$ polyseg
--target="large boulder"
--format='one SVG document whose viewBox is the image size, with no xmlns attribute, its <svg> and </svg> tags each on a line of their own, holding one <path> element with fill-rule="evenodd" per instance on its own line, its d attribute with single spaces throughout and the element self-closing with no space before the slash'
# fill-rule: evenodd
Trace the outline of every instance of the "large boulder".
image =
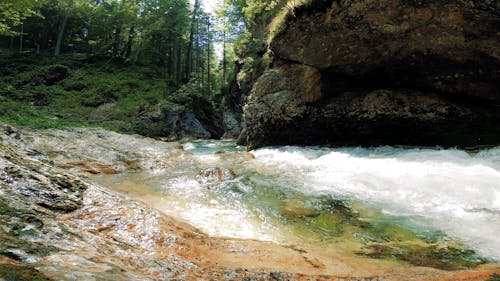
<svg viewBox="0 0 500 281">
<path fill-rule="evenodd" d="M 436 91 L 457 94 L 465 94 L 500 104 L 500 11 L 495 0 L 461 1 L 417 0 L 395 0 L 385 1 L 375 0 L 335 1 L 317 0 L 309 7 L 299 8 L 295 13 L 295 17 L 289 16 L 283 31 L 277 34 L 271 44 L 271 48 L 277 58 L 312 66 L 328 72 L 362 78 L 372 83 L 396 85 L 407 87 L 429 88 Z"/>
<path fill-rule="evenodd" d="M 370 0 L 345 1 L 315 0 L 310 5 L 299 7 L 290 12 L 269 44 L 276 64 L 260 77 L 254 85 L 244 110 L 245 130 L 240 140 L 253 148 L 270 145 L 293 144 L 375 145 L 383 144 L 465 146 L 500 144 L 500 110 L 500 21 L 497 1 L 483 0 L 479 1 L 395 0 L 384 1 Z"/>
<path fill-rule="evenodd" d="M 257 102 L 248 104 L 245 111 L 247 144 L 250 149 L 279 144 L 306 145 L 362 145 L 366 146 L 379 145 L 411 145 L 474 146 L 484 144 L 500 143 L 500 116 L 482 107 L 451 102 L 434 94 L 405 90 L 377 90 L 372 92 L 347 92 L 324 101 L 320 106 L 307 104 L 298 93 L 291 91 L 284 91 L 267 95 Z"/>
<path fill-rule="evenodd" d="M 157 112 L 152 112 L 144 115 L 138 120 L 134 126 L 134 130 L 139 134 L 150 137 L 161 137 L 173 140 L 177 140 L 188 137 L 197 138 L 210 138 L 211 134 L 205 129 L 201 123 L 192 112 L 184 110 L 178 111 L 170 111 L 160 110 Z"/>
</svg>

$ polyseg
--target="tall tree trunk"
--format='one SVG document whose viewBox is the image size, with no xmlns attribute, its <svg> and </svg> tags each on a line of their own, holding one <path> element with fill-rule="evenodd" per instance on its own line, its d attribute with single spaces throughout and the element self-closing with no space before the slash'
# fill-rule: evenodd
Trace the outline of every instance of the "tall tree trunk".
<svg viewBox="0 0 500 281">
<path fill-rule="evenodd" d="M 65 29 L 69 15 L 69 10 L 67 7 L 64 11 L 63 19 L 62 20 L 59 27 L 58 33 L 54 55 L 56 56 L 60 55 L 61 51 L 62 42 Z"/>
<path fill-rule="evenodd" d="M 161 55 L 163 61 L 167 63 L 162 64 L 161 66 L 164 72 L 165 82 L 165 93 L 164 91 L 165 98 L 168 97 L 172 83 L 173 85 L 172 72 L 174 71 L 174 67 L 172 62 L 173 50 L 173 45 L 168 43 L 171 43 L 172 33 L 170 30 L 166 38 L 165 51 L 167 55 L 166 59 L 162 56 Z M 159 45 L 163 45 L 163 40 L 161 40 Z M 162 53 L 159 52 L 159 54 L 162 54 Z"/>
<path fill-rule="evenodd" d="M 23 51 L 23 38 L 24 28 L 24 24 L 22 24 L 21 27 L 21 31 L 20 38 L 19 43 L 20 41 L 19 48 L 19 52 L 22 53 Z"/>
<path fill-rule="evenodd" d="M 178 53 L 177 50 L 178 48 L 177 39 L 172 40 L 174 41 L 172 48 L 172 57 L 171 66 L 172 68 L 170 78 L 172 82 L 173 86 L 177 86 L 177 79 L 176 79 L 178 71 L 177 58 Z"/>
<path fill-rule="evenodd" d="M 180 83 L 182 79 L 182 51 L 180 47 L 178 47 L 177 50 L 177 63 L 176 61 L 177 67 L 176 84 L 177 86 L 181 84 Z"/>
<path fill-rule="evenodd" d="M 41 33 L 39 33 L 35 36 L 33 36 L 33 42 L 36 48 L 36 54 L 39 54 L 40 53 L 41 41 L 42 36 Z"/>
<path fill-rule="evenodd" d="M 92 51 L 90 45 L 90 39 L 92 32 L 92 26 L 93 16 L 91 16 L 86 27 L 86 34 L 84 34 L 84 39 L 86 51 L 88 53 L 92 53 Z"/>
<path fill-rule="evenodd" d="M 195 68 L 194 69 L 197 77 L 196 77 L 201 88 L 202 88 L 203 73 L 201 59 L 202 53 L 201 55 L 200 44 L 199 27 L 200 23 L 198 20 L 196 23 L 196 33 L 199 35 L 197 36 L 196 37 L 194 53 L 194 60 L 193 58 Z"/>
<path fill-rule="evenodd" d="M 113 46 L 113 52 L 112 50 L 113 56 L 113 57 L 117 57 L 119 53 L 120 39 L 122 28 L 122 24 L 123 23 L 119 22 L 116 27 L 115 30 Z"/>
<path fill-rule="evenodd" d="M 129 34 L 128 40 L 125 48 L 124 49 L 124 56 L 122 53 L 122 56 L 126 59 L 128 59 L 130 57 L 132 49 L 133 41 L 135 34 L 135 27 L 133 24 L 130 29 Z"/>
<path fill-rule="evenodd" d="M 142 38 L 140 38 L 142 39 L 138 41 L 140 42 L 135 53 L 134 54 L 133 62 L 135 63 L 139 61 L 139 58 L 142 53 L 143 46 L 144 44 L 144 40 L 146 39 Z"/>
<path fill-rule="evenodd" d="M 10 50 L 13 54 L 14 52 L 14 36 L 11 36 L 10 39 Z"/>
<path fill-rule="evenodd" d="M 192 56 L 193 48 L 193 44 L 195 33 L 195 29 L 198 15 L 198 11 L 200 6 L 200 0 L 195 0 L 194 10 L 193 13 L 191 22 L 190 35 L 187 50 L 186 56 L 186 60 L 185 75 L 186 79 L 189 79 L 192 72 L 193 61 Z"/>
<path fill-rule="evenodd" d="M 176 72 L 175 55 L 175 47 L 176 49 L 175 42 L 176 42 L 172 32 L 170 29 L 167 39 L 168 39 L 167 43 L 168 49 L 168 54 L 167 67 L 169 68 L 168 77 L 171 86 L 175 84 L 174 79 L 175 81 L 174 77 Z"/>
<path fill-rule="evenodd" d="M 211 30 L 210 29 L 210 19 L 208 19 L 207 24 L 207 35 L 208 39 L 207 46 L 207 86 L 208 92 L 206 93 L 210 94 L 211 92 L 211 54 L 210 50 L 211 45 L 210 34 Z"/>
<path fill-rule="evenodd" d="M 226 52 L 226 23 L 224 23 L 223 34 L 223 56 L 222 60 L 223 68 L 223 76 L 222 85 L 225 86 L 226 84 L 227 67 Z"/>
<path fill-rule="evenodd" d="M 41 47 L 42 50 L 48 50 L 49 48 L 49 26 L 47 23 L 44 27 L 42 32 Z"/>
</svg>

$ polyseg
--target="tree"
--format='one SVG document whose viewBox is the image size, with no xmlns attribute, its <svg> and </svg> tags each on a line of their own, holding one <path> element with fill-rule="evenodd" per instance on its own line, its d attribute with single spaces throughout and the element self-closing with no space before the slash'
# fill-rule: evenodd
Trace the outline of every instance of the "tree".
<svg viewBox="0 0 500 281">
<path fill-rule="evenodd" d="M 225 0 L 217 11 L 216 13 L 217 25 L 216 29 L 218 40 L 222 42 L 222 58 L 221 62 L 222 66 L 222 82 L 223 86 L 227 84 L 228 74 L 228 62 L 236 59 L 229 57 L 231 53 L 234 55 L 230 50 L 232 47 L 234 42 L 238 39 L 245 29 L 245 24 L 243 12 L 244 5 L 246 5 L 244 1 L 238 0 Z"/>
<path fill-rule="evenodd" d="M 77 13 L 79 9 L 84 8 L 91 3 L 86 0 L 59 0 L 56 6 L 59 11 L 59 23 L 58 30 L 54 52 L 54 55 L 57 56 L 61 53 L 62 43 L 63 45 L 64 34 L 66 29 L 67 23 L 69 18 Z"/>
<path fill-rule="evenodd" d="M 64 7 L 63 10 L 63 14 L 62 19 L 59 26 L 58 33 L 56 41 L 56 45 L 54 53 L 54 55 L 58 56 L 59 55 L 61 51 L 61 47 L 64 33 L 69 15 L 69 12 L 70 8 L 68 7 Z"/>
<path fill-rule="evenodd" d="M 20 33 L 13 30 L 13 27 L 20 26 L 26 18 L 38 14 L 38 8 L 43 3 L 39 0 L 2 0 L 0 3 L 0 35 L 17 35 Z"/>
<path fill-rule="evenodd" d="M 191 26 L 190 30 L 189 41 L 187 49 L 186 64 L 186 68 L 185 66 L 186 71 L 185 75 L 187 79 L 189 79 L 191 75 L 193 66 L 193 58 L 192 54 L 194 41 L 195 39 L 195 35 L 196 29 L 198 25 L 197 23 L 200 6 L 200 0 L 195 0 L 195 2 L 191 20 Z"/>
<path fill-rule="evenodd" d="M 130 50 L 132 47 L 135 30 L 135 23 L 137 19 L 139 8 L 139 4 L 137 1 L 129 0 L 115 0 L 111 2 L 112 4 L 112 11 L 110 19 L 114 27 L 113 41 L 112 48 L 112 53 L 113 57 L 124 56 L 126 48 L 130 45 Z M 129 28 L 129 33 L 128 37 L 127 44 L 124 49 L 121 48 L 122 42 L 122 36 L 123 30 L 128 26 Z"/>
<path fill-rule="evenodd" d="M 202 8 L 202 0 L 195 0 L 192 6 L 189 0 L 0 0 L 1 12 L 0 23 L 9 24 L 9 30 L 16 30 L 2 33 L 18 37 L 0 37 L 1 41 L 9 38 L 10 42 L 0 42 L 12 49 L 21 49 L 38 53 L 51 53 L 58 57 L 63 51 L 69 51 L 109 57 L 150 65 L 165 81 L 165 93 L 171 93 L 172 89 L 186 83 L 199 85 L 204 93 L 211 93 L 216 89 L 219 77 L 215 56 L 214 43 L 220 37 L 215 33 L 218 29 L 217 24 Z M 224 49 L 228 48 L 227 42 L 231 32 L 226 28 L 224 35 Z"/>
</svg>

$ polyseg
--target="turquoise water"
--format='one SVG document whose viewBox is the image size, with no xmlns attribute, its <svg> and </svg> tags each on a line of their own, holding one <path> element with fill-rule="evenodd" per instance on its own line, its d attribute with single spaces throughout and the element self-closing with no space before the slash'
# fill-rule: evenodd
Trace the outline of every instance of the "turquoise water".
<svg viewBox="0 0 500 281">
<path fill-rule="evenodd" d="M 131 178 L 142 192 L 147 188 L 149 195 L 153 194 L 156 208 L 187 221 L 210 235 L 273 241 L 286 243 L 300 241 L 336 243 L 351 238 L 361 243 L 391 243 L 409 241 L 423 241 L 445 246 L 455 240 L 473 249 L 483 257 L 500 261 L 500 148 L 486 149 L 472 153 L 455 149 L 434 149 L 386 147 L 372 148 L 281 147 L 260 149 L 247 154 L 244 147 L 238 147 L 231 141 L 195 141 L 182 144 L 186 151 L 192 153 L 193 161 L 182 162 L 169 169 L 149 174 L 138 174 Z M 215 176 L 203 177 L 200 170 L 213 169 L 231 176 L 222 179 Z"/>
<path fill-rule="evenodd" d="M 238 193 L 238 199 L 247 202 L 252 206 L 262 206 L 264 210 L 277 210 L 268 204 L 274 204 L 273 200 L 261 202 L 264 197 L 286 199 L 303 196 L 307 197 L 306 203 L 322 210 L 320 201 L 326 199 L 347 202 L 362 202 L 364 206 L 379 209 L 386 219 L 417 232 L 426 233 L 443 232 L 463 242 L 488 257 L 500 259 L 500 157 L 500 148 L 491 148 L 471 153 L 456 149 L 395 148 L 391 147 L 361 148 L 280 147 L 261 149 L 253 152 L 256 158 L 248 163 L 241 173 L 246 175 L 231 187 Z M 201 142 L 196 144 L 195 153 L 205 153 L 215 144 Z"/>
</svg>

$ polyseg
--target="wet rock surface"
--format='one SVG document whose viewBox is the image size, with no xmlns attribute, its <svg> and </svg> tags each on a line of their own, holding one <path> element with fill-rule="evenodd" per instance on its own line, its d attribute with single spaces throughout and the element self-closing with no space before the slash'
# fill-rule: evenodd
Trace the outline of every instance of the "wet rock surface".
<svg viewBox="0 0 500 281">
<path fill-rule="evenodd" d="M 97 184 L 85 176 L 95 175 L 88 167 L 98 170 L 99 164 L 113 166 L 117 173 L 132 172 L 142 169 L 166 169 L 180 161 L 189 161 L 189 154 L 176 144 L 159 142 L 141 137 L 121 135 L 99 129 L 76 129 L 65 131 L 36 132 L 19 130 L 5 125 L 0 125 L 0 275 L 7 280 L 211 280 L 338 280 L 334 276 L 341 276 L 346 280 L 433 280 L 439 275 L 444 280 L 455 280 L 465 274 L 469 280 L 486 280 L 499 269 L 491 265 L 466 272 L 447 272 L 435 269 L 405 267 L 388 262 L 349 255 L 335 248 L 290 246 L 286 247 L 271 243 L 213 238 L 188 225 Z M 232 172 L 217 168 L 202 171 L 203 175 L 219 179 L 219 174 L 232 178 Z M 163 154 L 148 148 L 150 142 L 159 147 Z M 372 255 L 383 255 L 391 252 L 375 249 Z M 76 160 L 87 164 L 71 165 Z M 94 143 L 82 142 L 91 139 Z M 292 204 L 289 209 L 298 209 Z"/>
<path fill-rule="evenodd" d="M 451 147 L 456 146 L 467 146 L 490 145 L 500 142 L 500 129 L 496 125 L 500 120 L 500 115 L 494 108 L 489 109 L 474 105 L 451 102 L 435 94 L 403 90 L 378 90 L 368 93 L 346 92 L 324 100 L 319 104 L 309 105 L 304 102 L 301 95 L 295 91 L 287 90 L 267 95 L 255 102 L 251 102 L 246 106 L 245 117 L 247 121 L 245 141 L 250 149 L 279 144 L 312 145 L 361 145 L 365 146 L 388 145 L 417 145 L 421 146 L 438 145 Z"/>
<path fill-rule="evenodd" d="M 488 0 L 474 1 L 389 1 L 382 2 L 372 0 L 350 1 L 321 1 L 316 1 L 310 8 L 305 7 L 295 12 L 296 17 L 290 17 L 283 31 L 274 38 L 271 48 L 278 58 L 300 63 L 333 73 L 362 78 L 368 82 L 384 83 L 402 86 L 425 88 L 457 95 L 467 95 L 498 103 L 499 81 L 499 49 L 498 18 L 500 14 L 496 2 Z M 376 82 L 367 78 L 386 79 Z"/>
<path fill-rule="evenodd" d="M 296 8 L 290 13 L 269 44 L 275 60 L 273 67 L 261 76 L 254 85 L 244 112 L 246 131 L 241 143 L 247 142 L 250 148 L 283 144 L 376 145 L 382 144 L 464 146 L 499 144 L 500 131 L 496 125 L 500 119 L 499 106 L 500 67 L 498 23 L 499 15 L 496 1 L 387 1 L 383 2 L 370 0 L 352 1 L 317 0 L 308 5 Z"/>
<path fill-rule="evenodd" d="M 231 180 L 235 178 L 236 177 L 235 172 L 229 169 L 225 168 L 214 167 L 216 168 L 207 168 L 200 170 L 196 178 L 201 183 L 211 183 L 215 182 Z"/>
<path fill-rule="evenodd" d="M 211 134 L 207 131 L 193 113 L 188 111 L 162 111 L 155 114 L 149 114 L 142 116 L 135 126 L 135 131 L 140 134 L 151 137 L 165 137 L 174 140 L 178 140 L 185 137 L 204 138 L 210 138 Z"/>
</svg>

